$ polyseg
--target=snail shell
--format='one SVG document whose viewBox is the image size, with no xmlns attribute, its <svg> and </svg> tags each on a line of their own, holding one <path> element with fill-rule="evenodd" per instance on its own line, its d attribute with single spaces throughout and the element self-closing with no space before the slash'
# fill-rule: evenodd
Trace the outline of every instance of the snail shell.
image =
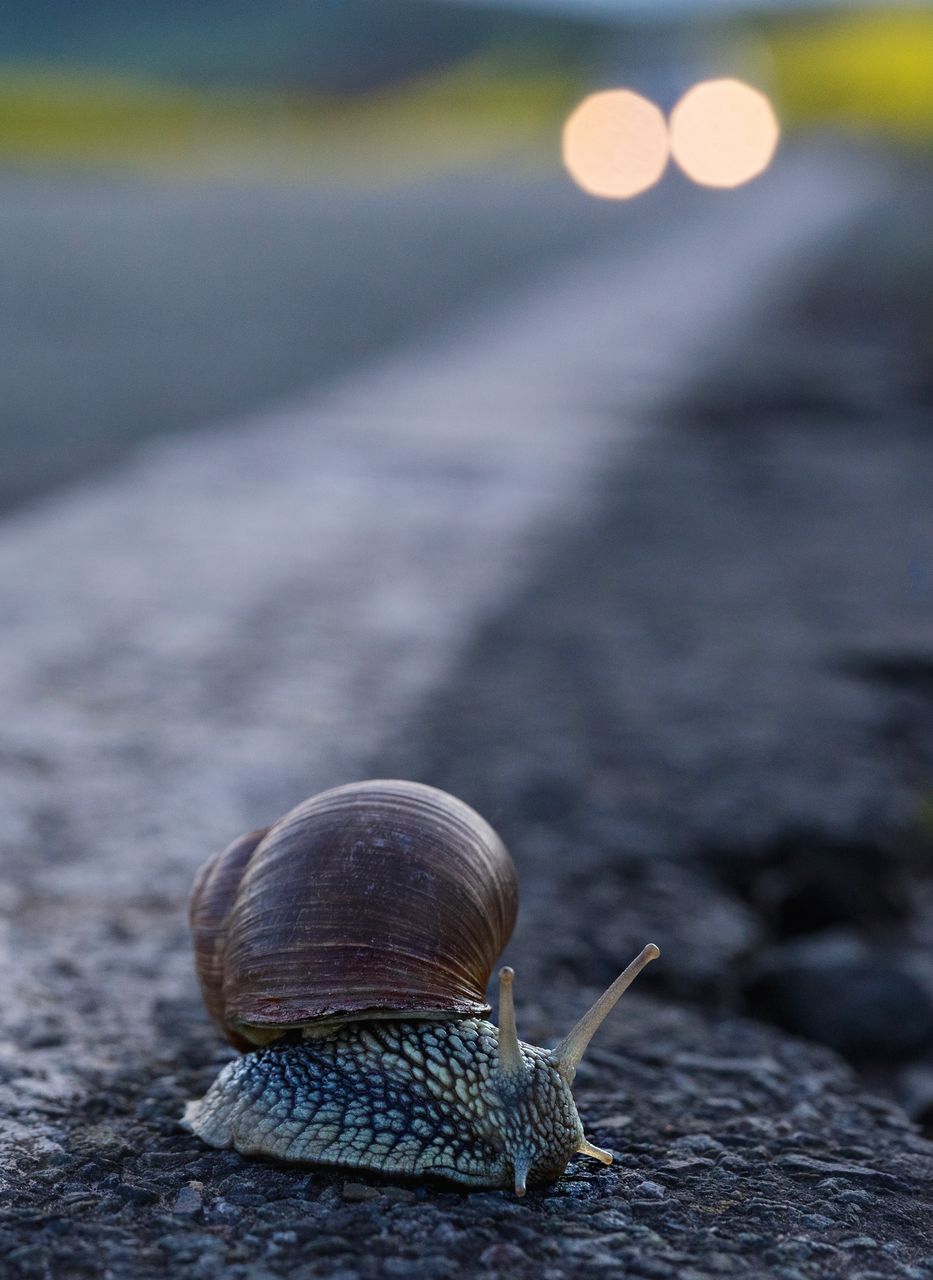
<svg viewBox="0 0 933 1280">
<path fill-rule="evenodd" d="M 412 782 L 380 780 L 340 786 L 304 801 L 274 825 L 240 838 L 202 868 L 193 890 L 190 912 L 198 975 L 207 1009 L 237 1049 L 247 1050 L 300 1028 L 312 1031 L 355 1020 L 483 1018 L 491 1011 L 484 994 L 494 966 L 512 933 L 517 909 L 517 880 L 510 854 L 492 828 L 469 806 L 442 791 Z"/>
</svg>

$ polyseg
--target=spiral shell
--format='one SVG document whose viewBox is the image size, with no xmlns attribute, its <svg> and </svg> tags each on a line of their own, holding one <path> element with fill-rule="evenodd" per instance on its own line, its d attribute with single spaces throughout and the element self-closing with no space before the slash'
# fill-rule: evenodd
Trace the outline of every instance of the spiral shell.
<svg viewBox="0 0 933 1280">
<path fill-rule="evenodd" d="M 295 1029 L 373 1018 L 438 1018 L 485 1017 L 490 1011 L 484 994 L 492 969 L 511 935 L 517 908 L 517 882 L 511 858 L 495 831 L 468 805 L 437 789 L 404 781 L 368 781 L 335 788 L 306 800 L 271 827 L 240 838 L 201 869 L 192 894 L 190 912 L 198 974 L 208 1011 L 235 1046 L 245 1050 Z"/>
</svg>

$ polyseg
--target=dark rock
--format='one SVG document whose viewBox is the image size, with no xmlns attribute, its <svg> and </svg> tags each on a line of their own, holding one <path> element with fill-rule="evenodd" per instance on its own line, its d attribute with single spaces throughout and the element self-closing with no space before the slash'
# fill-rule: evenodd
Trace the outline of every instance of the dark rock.
<svg viewBox="0 0 933 1280">
<path fill-rule="evenodd" d="M 912 888 L 905 860 L 893 843 L 832 839 L 817 831 L 788 831 L 778 839 L 751 850 L 709 850 L 710 862 L 763 916 L 772 935 L 783 939 L 837 927 L 854 927 L 869 935 L 885 935 L 911 915 Z"/>
<path fill-rule="evenodd" d="M 127 1202 L 138 1205 L 151 1203 L 159 1199 L 159 1192 L 151 1187 L 119 1182 L 115 1189 L 118 1196 Z"/>
<path fill-rule="evenodd" d="M 744 991 L 751 1011 L 797 1034 L 828 1045 L 856 1061 L 896 1061 L 916 1056 L 933 1043 L 933 994 L 886 949 L 873 947 L 848 934 L 828 933 L 790 942 L 764 955 Z"/>
</svg>

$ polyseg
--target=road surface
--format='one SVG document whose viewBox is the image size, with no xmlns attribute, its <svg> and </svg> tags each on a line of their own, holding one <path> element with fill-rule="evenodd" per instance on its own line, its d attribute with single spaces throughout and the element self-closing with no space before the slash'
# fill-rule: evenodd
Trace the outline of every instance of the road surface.
<svg viewBox="0 0 933 1280">
<path fill-rule="evenodd" d="M 676 213 L 676 200 L 611 206 L 585 198 L 562 177 L 516 177 L 496 172 L 439 177 L 386 189 L 241 186 L 207 188 L 114 180 L 73 181 L 3 177 L 0 197 L 0 510 L 110 463 L 150 436 L 186 431 L 321 384 L 426 330 L 443 329 L 459 316 L 567 257 L 613 236 L 626 238 L 636 250 Z"/>
<path fill-rule="evenodd" d="M 0 529 L 3 907 L 2 1175 L 9 1200 L 0 1239 L 15 1275 L 138 1276 L 181 1270 L 198 1277 L 458 1275 L 567 1276 L 587 1271 L 685 1277 L 852 1274 L 929 1276 L 932 1152 L 896 1105 L 864 1090 L 837 1054 L 736 1015 L 798 974 L 831 1013 L 881 949 L 888 962 L 879 1008 L 888 1018 L 907 989 L 911 1018 L 926 1017 L 921 918 L 893 916 L 904 940 L 893 950 L 859 914 L 905 866 L 891 853 L 879 879 L 871 863 L 917 802 L 923 713 L 890 701 L 891 675 L 924 652 L 933 604 L 902 584 L 905 545 L 929 562 L 925 485 L 931 445 L 906 404 L 889 399 L 883 434 L 839 395 L 834 416 L 779 401 L 784 379 L 800 374 L 796 305 L 827 252 L 862 220 L 884 188 L 876 167 L 852 157 L 792 154 L 764 181 L 728 201 L 701 200 L 635 252 L 623 241 L 564 264 L 288 404 L 153 444 L 117 470 L 8 516 Z M 185 1099 L 205 1087 L 227 1054 L 203 1020 L 191 972 L 183 903 L 195 868 L 210 851 L 316 790 L 349 777 L 402 772 L 457 789 L 507 832 L 520 866 L 523 912 L 513 947 L 521 1035 L 540 1044 L 556 1038 L 650 931 L 665 953 L 580 1069 L 578 1096 L 592 1136 L 618 1155 L 611 1171 L 578 1168 L 547 1194 L 520 1202 L 251 1163 L 205 1149 L 175 1126 Z M 768 849 L 801 817 L 812 829 L 796 855 L 811 863 L 857 827 L 870 853 L 855 906 L 829 940 L 842 986 L 820 993 L 794 954 L 793 919 Z M 856 380 L 867 356 L 845 350 L 825 367 Z M 746 987 L 736 968 L 741 957 L 760 967 Z M 896 712 L 904 752 L 887 735 Z"/>
</svg>

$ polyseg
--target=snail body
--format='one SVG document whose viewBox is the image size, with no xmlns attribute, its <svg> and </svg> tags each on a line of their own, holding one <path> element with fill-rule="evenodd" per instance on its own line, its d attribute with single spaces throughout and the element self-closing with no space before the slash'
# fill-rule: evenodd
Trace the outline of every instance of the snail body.
<svg viewBox="0 0 933 1280">
<path fill-rule="evenodd" d="M 500 969 L 499 1027 L 488 1021 L 485 989 L 495 961 L 510 936 L 518 904 L 514 867 L 501 839 L 472 809 L 442 792 L 410 782 L 354 783 L 313 797 L 270 828 L 243 837 L 201 869 L 192 895 L 191 918 L 199 977 L 208 1010 L 243 1056 L 226 1065 L 203 1099 L 189 1104 L 183 1123 L 213 1146 L 292 1161 L 370 1170 L 397 1176 L 436 1176 L 470 1187 L 513 1187 L 517 1193 L 558 1178 L 575 1152 L 611 1163 L 612 1155 L 588 1143 L 569 1086 L 591 1035 L 634 977 L 659 952 L 648 945 L 553 1052 L 519 1042 L 515 1029 L 511 968 Z"/>
<path fill-rule="evenodd" d="M 467 1019 L 455 1023 L 383 1022 L 349 1024 L 326 1037 L 293 1044 L 274 1044 L 231 1062 L 191 1115 L 191 1128 L 212 1145 L 308 1163 L 351 1167 L 404 1176 L 435 1176 L 473 1187 L 506 1186 L 555 1180 L 585 1139 L 569 1088 L 550 1065 L 546 1052 L 526 1045 L 523 1056 L 526 1075 L 512 1087 L 497 1079 L 498 1043 L 496 1028 L 486 1021 Z M 524 1128 L 519 1118 L 535 1114 L 548 1116 L 548 1129 Z"/>
</svg>

